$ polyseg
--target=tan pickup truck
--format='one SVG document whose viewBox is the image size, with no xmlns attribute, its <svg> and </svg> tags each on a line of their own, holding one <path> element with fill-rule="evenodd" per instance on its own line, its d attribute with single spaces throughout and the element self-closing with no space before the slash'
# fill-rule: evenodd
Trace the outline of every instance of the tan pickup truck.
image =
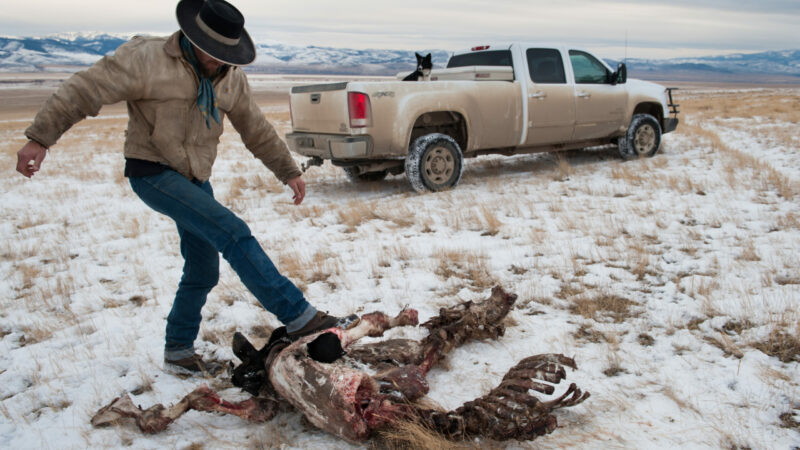
<svg viewBox="0 0 800 450">
<path fill-rule="evenodd" d="M 445 69 L 434 70 L 417 81 L 346 82 L 292 87 L 291 92 L 292 132 L 286 135 L 288 145 L 294 152 L 311 158 L 307 164 L 321 164 L 325 159 L 342 168 L 352 180 L 381 180 L 388 174 L 404 173 L 416 192 L 444 190 L 456 186 L 461 177 L 464 158 L 488 154 L 513 154 L 557 151 L 616 143 L 622 157 L 626 159 L 653 155 L 660 149 L 662 133 L 674 131 L 679 121 L 671 90 L 653 83 L 627 78 L 625 64 L 620 64 L 615 71 L 589 51 L 557 46 L 513 44 L 502 46 L 484 46 L 453 54 Z"/>
</svg>

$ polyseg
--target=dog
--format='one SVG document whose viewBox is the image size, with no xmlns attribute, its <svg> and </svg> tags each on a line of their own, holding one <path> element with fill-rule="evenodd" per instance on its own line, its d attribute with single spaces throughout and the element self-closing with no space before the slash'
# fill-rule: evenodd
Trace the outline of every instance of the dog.
<svg viewBox="0 0 800 450">
<path fill-rule="evenodd" d="M 419 55 L 421 54 L 415 52 L 417 63 L 416 70 L 404 78 L 403 81 L 429 81 L 432 67 L 432 56 L 430 53 L 425 56 Z"/>
</svg>

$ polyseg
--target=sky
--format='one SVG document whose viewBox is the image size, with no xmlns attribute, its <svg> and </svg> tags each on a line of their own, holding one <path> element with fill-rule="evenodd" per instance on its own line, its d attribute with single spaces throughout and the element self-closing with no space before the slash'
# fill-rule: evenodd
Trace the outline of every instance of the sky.
<svg viewBox="0 0 800 450">
<path fill-rule="evenodd" d="M 232 1 L 245 15 L 247 29 L 257 42 L 278 42 L 291 45 L 416 50 L 458 50 L 485 43 L 518 41 L 537 42 L 561 42 L 593 50 L 608 58 L 662 58 L 792 49 L 800 48 L 800 33 L 795 25 L 800 22 L 800 1 L 796 0 L 672 0 L 619 0 L 611 2 L 584 0 L 551 1 L 531 0 L 407 0 L 397 1 L 313 0 L 290 2 L 255 0 Z M 113 2 L 106 0 L 79 0 L 68 2 L 61 0 L 0 0 L 0 36 L 37 36 L 65 32 L 87 31 L 166 34 L 177 28 L 174 12 L 176 3 L 162 0 L 138 0 L 134 2 Z"/>
</svg>

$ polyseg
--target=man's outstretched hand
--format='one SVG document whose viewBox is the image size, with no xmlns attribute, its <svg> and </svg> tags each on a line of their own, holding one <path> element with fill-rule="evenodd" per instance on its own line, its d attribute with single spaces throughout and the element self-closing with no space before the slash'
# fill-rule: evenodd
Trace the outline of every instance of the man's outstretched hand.
<svg viewBox="0 0 800 450">
<path fill-rule="evenodd" d="M 35 141 L 28 141 L 28 143 L 21 148 L 17 153 L 18 159 L 16 170 L 23 175 L 29 178 L 33 176 L 40 169 L 42 162 L 45 158 L 47 153 L 47 149 Z"/>
<path fill-rule="evenodd" d="M 300 176 L 287 180 L 286 184 L 291 188 L 293 192 L 293 196 L 294 204 L 297 205 L 301 204 L 304 198 L 305 194 L 305 183 Z"/>
</svg>

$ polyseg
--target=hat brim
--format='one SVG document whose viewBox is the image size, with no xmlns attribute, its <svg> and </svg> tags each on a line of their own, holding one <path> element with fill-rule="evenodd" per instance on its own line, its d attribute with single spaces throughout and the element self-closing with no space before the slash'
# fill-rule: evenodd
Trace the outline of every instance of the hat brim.
<svg viewBox="0 0 800 450">
<path fill-rule="evenodd" d="M 238 45 L 227 45 L 217 41 L 212 38 L 199 28 L 196 22 L 196 17 L 205 0 L 182 0 L 177 4 L 176 13 L 180 29 L 190 42 L 212 57 L 227 64 L 238 66 L 251 64 L 256 58 L 255 46 L 247 31 L 243 29 Z"/>
</svg>

